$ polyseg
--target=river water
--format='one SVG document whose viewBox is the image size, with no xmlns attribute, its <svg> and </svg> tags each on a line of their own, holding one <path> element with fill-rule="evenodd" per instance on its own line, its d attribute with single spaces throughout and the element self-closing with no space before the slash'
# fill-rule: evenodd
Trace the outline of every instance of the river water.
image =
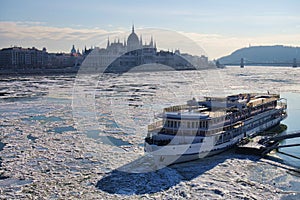
<svg viewBox="0 0 300 200">
<path fill-rule="evenodd" d="M 299 120 L 300 116 L 300 72 L 299 68 L 279 67 L 229 67 L 224 69 L 197 71 L 135 72 L 118 75 L 86 74 L 51 76 L 39 76 L 1 77 L 0 84 L 0 140 L 1 173 L 0 180 L 1 198 L 31 198 L 38 197 L 50 199 L 71 198 L 95 199 L 100 197 L 108 199 L 115 198 L 136 199 L 145 198 L 164 199 L 175 198 L 193 199 L 197 198 L 230 199 L 236 198 L 257 199 L 296 199 L 300 197 L 299 173 L 293 169 L 300 169 L 300 160 L 287 155 L 287 153 L 300 158 L 300 147 L 283 148 L 281 153 L 272 153 L 269 160 L 247 155 L 239 155 L 229 151 L 209 158 L 162 168 L 153 165 L 143 151 L 143 140 L 147 133 L 147 127 L 165 107 L 184 103 L 191 98 L 199 98 L 209 95 L 228 95 L 243 92 L 263 92 L 280 93 L 288 102 L 288 118 L 281 122 L 289 127 L 283 134 L 300 130 Z M 282 140 L 282 144 L 300 143 L 300 139 Z"/>
</svg>

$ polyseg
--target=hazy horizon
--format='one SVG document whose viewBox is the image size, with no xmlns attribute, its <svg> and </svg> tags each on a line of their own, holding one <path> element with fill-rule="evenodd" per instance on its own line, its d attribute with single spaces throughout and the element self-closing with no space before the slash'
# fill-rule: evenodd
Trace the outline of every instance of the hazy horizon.
<svg viewBox="0 0 300 200">
<path fill-rule="evenodd" d="M 160 30 L 168 30 L 191 39 L 200 47 L 204 49 L 210 59 L 218 58 L 229 54 L 237 49 L 249 46 L 268 45 L 300 46 L 300 15 L 297 10 L 300 6 L 300 2 L 293 0 L 283 1 L 275 0 L 257 1 L 237 1 L 233 0 L 225 1 L 197 1 L 193 0 L 183 1 L 140 1 L 134 0 L 125 2 L 120 0 L 110 1 L 97 1 L 93 0 L 86 3 L 79 1 L 42 1 L 30 0 L 21 2 L 16 0 L 2 0 L 0 10 L 0 48 L 15 46 L 42 48 L 46 47 L 49 52 L 69 52 L 73 44 L 80 49 L 91 46 L 106 47 L 108 35 L 112 41 L 119 35 L 121 41 L 130 34 L 132 23 L 136 28 L 136 33 L 143 36 L 144 41 L 149 41 L 148 37 L 144 35 L 143 30 L 153 29 Z M 153 37 L 159 41 L 164 41 L 164 38 L 160 38 L 159 33 L 153 33 Z M 181 50 L 181 43 L 172 45 Z M 163 42 L 158 43 L 158 48 L 168 48 L 159 44 Z"/>
</svg>

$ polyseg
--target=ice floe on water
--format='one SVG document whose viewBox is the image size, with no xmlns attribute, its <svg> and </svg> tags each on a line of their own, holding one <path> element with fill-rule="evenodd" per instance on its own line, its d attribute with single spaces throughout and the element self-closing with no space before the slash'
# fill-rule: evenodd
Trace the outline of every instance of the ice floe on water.
<svg viewBox="0 0 300 200">
<path fill-rule="evenodd" d="M 235 67 L 219 70 L 150 72 L 138 72 L 119 75 L 81 75 L 77 77 L 71 76 L 49 76 L 7 77 L 0 80 L 0 155 L 1 159 L 0 182 L 0 198 L 7 199 L 37 198 L 48 199 L 175 199 L 294 199 L 299 198 L 299 172 L 292 171 L 290 166 L 279 163 L 275 160 L 261 159 L 253 156 L 237 155 L 232 151 L 200 160 L 164 167 L 156 166 L 151 157 L 143 153 L 143 140 L 147 133 L 147 127 L 165 107 L 184 103 L 194 97 L 198 99 L 208 95 L 224 95 L 242 92 L 287 92 L 300 93 L 300 72 L 299 68 L 275 67 L 247 67 L 243 69 Z"/>
</svg>

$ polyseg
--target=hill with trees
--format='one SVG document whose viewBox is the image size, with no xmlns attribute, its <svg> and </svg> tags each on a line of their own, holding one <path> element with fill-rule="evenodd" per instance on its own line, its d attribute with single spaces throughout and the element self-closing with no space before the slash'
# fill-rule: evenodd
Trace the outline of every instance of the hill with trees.
<svg viewBox="0 0 300 200">
<path fill-rule="evenodd" d="M 274 46 L 253 46 L 236 50 L 230 55 L 222 57 L 218 59 L 219 63 L 227 65 L 239 65 L 241 62 L 241 58 L 243 58 L 245 63 L 246 64 L 250 64 L 257 65 L 261 64 L 266 65 L 279 65 L 292 64 L 294 59 L 296 58 L 299 67 L 300 59 L 300 47 L 293 47 L 278 45 Z"/>
</svg>

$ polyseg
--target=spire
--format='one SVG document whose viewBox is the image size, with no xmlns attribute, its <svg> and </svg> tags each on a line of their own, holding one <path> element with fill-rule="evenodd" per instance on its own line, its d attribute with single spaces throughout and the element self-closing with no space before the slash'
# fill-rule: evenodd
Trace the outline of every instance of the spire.
<svg viewBox="0 0 300 200">
<path fill-rule="evenodd" d="M 140 37 L 140 45 L 142 46 L 143 45 L 142 40 L 142 34 Z"/>
<path fill-rule="evenodd" d="M 132 26 L 132 33 L 134 33 L 134 23 Z"/>
<path fill-rule="evenodd" d="M 110 42 L 109 37 L 108 35 L 107 48 L 110 46 Z"/>
<path fill-rule="evenodd" d="M 76 53 L 75 45 L 73 44 L 71 51 L 71 55 L 72 54 Z"/>
<path fill-rule="evenodd" d="M 149 45 L 152 47 L 153 47 L 153 37 L 151 35 L 151 40 Z"/>
</svg>

